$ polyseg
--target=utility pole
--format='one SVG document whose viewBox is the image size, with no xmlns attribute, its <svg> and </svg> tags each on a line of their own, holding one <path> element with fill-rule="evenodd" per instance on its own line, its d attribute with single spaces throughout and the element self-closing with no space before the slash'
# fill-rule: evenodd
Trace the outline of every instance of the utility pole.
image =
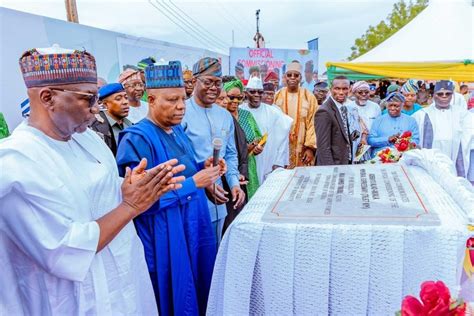
<svg viewBox="0 0 474 316">
<path fill-rule="evenodd" d="M 255 47 L 258 48 L 264 48 L 265 46 L 265 40 L 261 33 L 260 35 L 259 28 L 259 19 L 260 9 L 259 9 L 257 10 L 256 11 L 256 34 L 253 39 L 255 42 Z"/>
<path fill-rule="evenodd" d="M 67 15 L 67 19 L 69 22 L 78 23 L 79 23 L 78 15 L 77 11 L 76 0 L 65 0 L 65 3 Z"/>
</svg>

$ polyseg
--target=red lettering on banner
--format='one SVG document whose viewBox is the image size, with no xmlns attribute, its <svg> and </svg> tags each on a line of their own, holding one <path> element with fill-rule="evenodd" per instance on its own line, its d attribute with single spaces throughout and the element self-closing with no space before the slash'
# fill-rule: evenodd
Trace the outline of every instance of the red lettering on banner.
<svg viewBox="0 0 474 316">
<path fill-rule="evenodd" d="M 273 54 L 272 50 L 268 49 L 250 49 L 249 52 L 249 58 L 266 58 L 271 59 L 273 58 Z"/>
</svg>

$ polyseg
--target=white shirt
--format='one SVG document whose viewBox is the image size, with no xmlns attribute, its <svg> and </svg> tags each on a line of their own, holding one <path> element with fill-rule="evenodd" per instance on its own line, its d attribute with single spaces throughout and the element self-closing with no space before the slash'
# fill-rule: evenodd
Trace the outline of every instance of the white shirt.
<svg viewBox="0 0 474 316">
<path fill-rule="evenodd" d="M 376 103 L 372 101 L 368 100 L 366 104 L 362 106 L 357 104 L 356 101 L 351 101 L 349 104 L 354 106 L 357 107 L 358 112 L 360 117 L 361 117 L 369 131 L 370 131 L 373 121 L 381 115 L 381 111 L 380 106 Z"/>
<path fill-rule="evenodd" d="M 293 119 L 281 111 L 276 109 L 274 106 L 263 103 L 262 102 L 258 108 L 252 108 L 247 103 L 243 103 L 240 107 L 251 112 L 263 136 L 266 132 L 268 136 L 263 152 L 256 156 L 257 170 L 260 186 L 264 182 L 267 175 L 272 172 L 274 164 L 282 167 L 289 164 L 289 135 Z"/>
<path fill-rule="evenodd" d="M 132 223 L 127 224 L 117 236 L 100 252 L 96 253 L 100 231 L 96 220 L 106 214 L 121 202 L 121 183 L 113 155 L 100 138 L 91 130 L 73 136 L 69 142 L 56 141 L 24 122 L 10 136 L 0 142 L 0 159 L 1 163 L 0 184 L 0 261 L 2 268 L 0 275 L 0 310 L 8 315 L 157 315 L 157 310 L 154 295 L 145 260 L 143 248 Z"/>
<path fill-rule="evenodd" d="M 141 100 L 140 102 L 140 106 L 136 107 L 130 106 L 129 113 L 127 117 L 128 121 L 129 120 L 134 124 L 138 123 L 141 120 L 147 116 L 149 107 L 148 103 Z"/>
</svg>

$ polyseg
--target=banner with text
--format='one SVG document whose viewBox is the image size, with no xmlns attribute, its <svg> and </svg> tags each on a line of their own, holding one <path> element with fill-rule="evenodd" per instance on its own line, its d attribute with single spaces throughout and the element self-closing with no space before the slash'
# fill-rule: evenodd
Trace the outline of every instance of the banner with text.
<svg viewBox="0 0 474 316">
<path fill-rule="evenodd" d="M 295 60 L 301 63 L 304 75 L 308 81 L 317 76 L 318 64 L 318 50 L 308 50 L 304 49 L 300 50 L 293 49 L 251 48 L 241 48 L 231 47 L 230 52 L 229 73 L 243 80 L 248 79 L 252 74 L 260 76 L 263 80 L 268 73 L 272 71 L 278 75 L 280 85 L 282 76 L 286 71 L 286 65 Z"/>
</svg>

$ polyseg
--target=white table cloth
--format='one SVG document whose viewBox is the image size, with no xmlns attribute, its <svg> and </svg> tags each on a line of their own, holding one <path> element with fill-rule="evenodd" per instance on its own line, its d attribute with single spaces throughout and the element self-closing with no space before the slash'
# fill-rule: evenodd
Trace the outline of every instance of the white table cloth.
<svg viewBox="0 0 474 316">
<path fill-rule="evenodd" d="M 453 168 L 447 157 L 434 151 L 417 150 L 405 155 L 404 160 L 415 184 L 429 200 L 441 220 L 441 226 L 356 225 L 312 224 L 308 223 L 286 224 L 262 222 L 261 217 L 269 205 L 273 202 L 291 171 L 286 170 L 273 174 L 259 190 L 228 230 L 221 244 L 215 266 L 208 306 L 209 315 L 377 315 L 392 315 L 399 309 L 404 296 L 410 294 L 417 296 L 422 282 L 428 280 L 441 280 L 457 295 L 462 257 L 466 240 L 469 234 L 466 228 L 474 199 L 472 188 L 467 181 L 455 177 Z"/>
</svg>

